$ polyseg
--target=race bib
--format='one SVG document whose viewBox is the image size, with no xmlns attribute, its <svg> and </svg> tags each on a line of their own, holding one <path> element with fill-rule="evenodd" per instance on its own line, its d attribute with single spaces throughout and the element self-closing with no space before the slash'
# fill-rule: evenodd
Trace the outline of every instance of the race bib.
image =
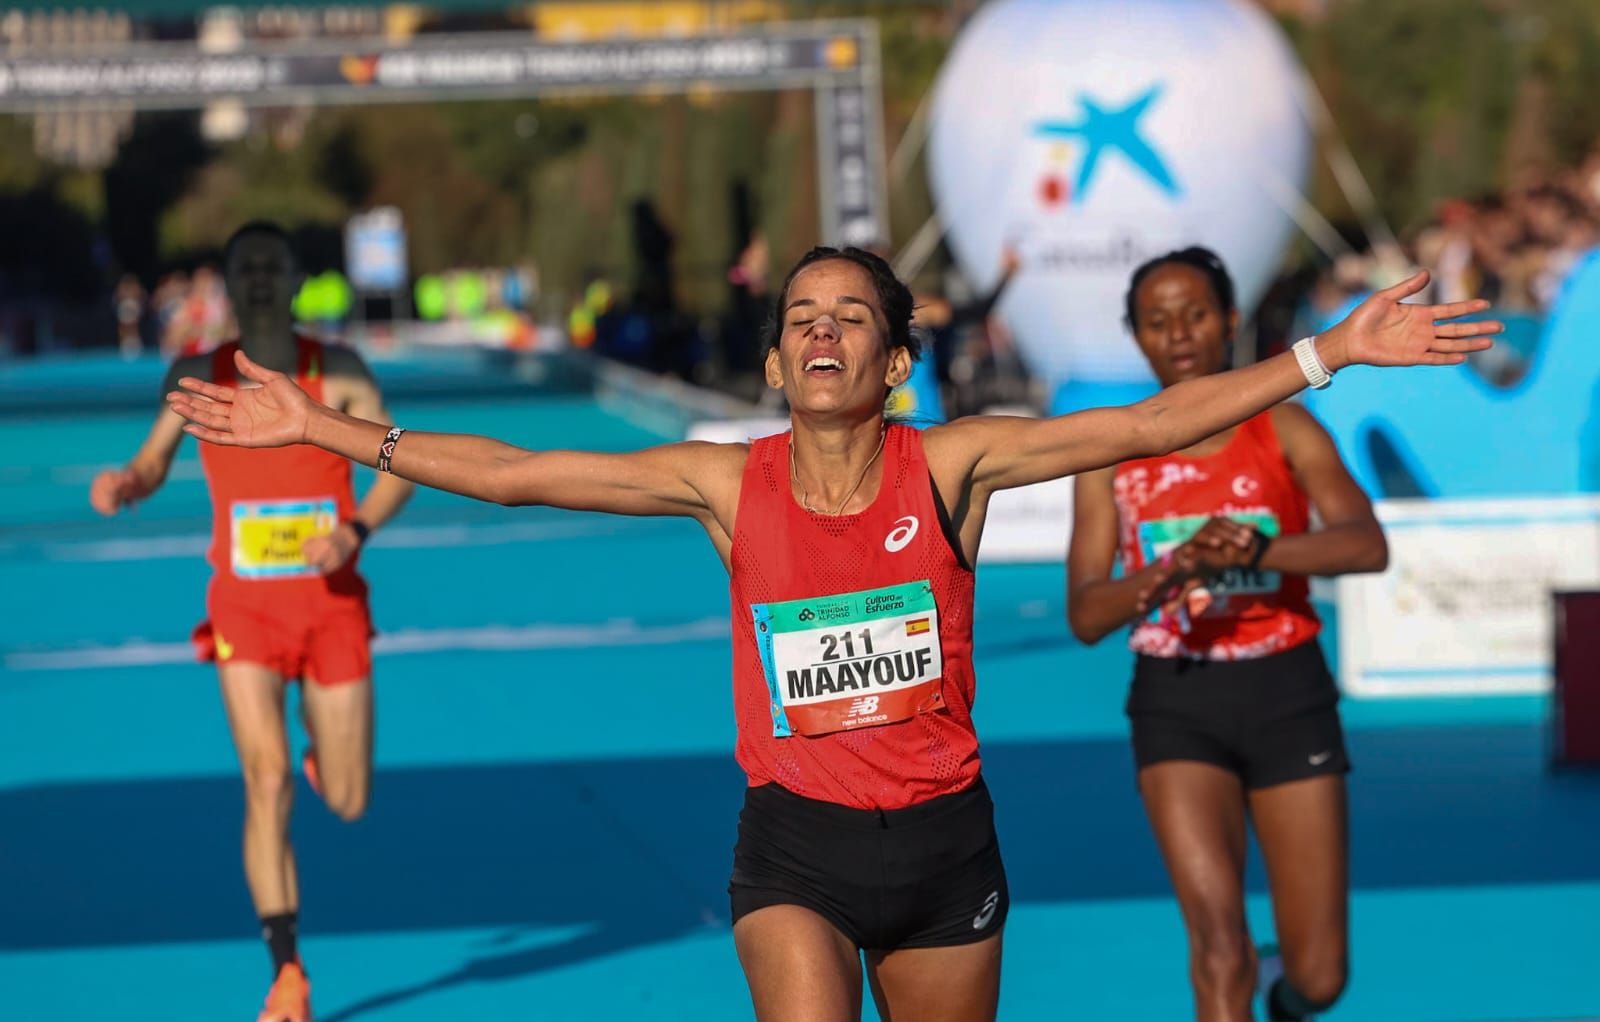
<svg viewBox="0 0 1600 1022">
<path fill-rule="evenodd" d="M 330 497 L 281 501 L 235 501 L 232 506 L 232 570 L 237 577 L 249 579 L 279 579 L 317 576 L 320 572 L 306 564 L 302 550 L 304 542 L 312 537 L 332 533 L 338 522 L 336 501 Z"/>
<path fill-rule="evenodd" d="M 752 605 L 755 633 L 769 687 L 774 736 L 817 735 L 902 721 L 917 713 L 942 707 L 942 662 L 937 609 L 930 583 L 925 580 L 890 587 L 817 598 Z"/>
<path fill-rule="evenodd" d="M 1149 520 L 1138 523 L 1138 535 L 1145 564 L 1153 564 L 1162 556 L 1193 537 L 1213 515 L 1193 515 Z M 1275 571 L 1252 570 L 1244 567 L 1226 569 L 1209 588 L 1216 600 L 1204 616 L 1218 616 L 1227 613 L 1228 597 L 1238 595 L 1258 595 L 1278 592 L 1281 586 L 1281 574 Z M 1277 516 L 1270 512 L 1254 513 L 1231 513 L 1225 517 L 1253 526 L 1269 537 L 1277 537 L 1281 531 Z"/>
</svg>

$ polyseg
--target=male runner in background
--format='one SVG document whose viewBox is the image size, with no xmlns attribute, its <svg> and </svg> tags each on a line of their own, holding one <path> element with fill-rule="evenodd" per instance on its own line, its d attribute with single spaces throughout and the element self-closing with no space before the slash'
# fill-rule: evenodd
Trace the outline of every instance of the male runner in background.
<svg viewBox="0 0 1600 1022">
<path fill-rule="evenodd" d="M 200 659 L 215 661 L 245 783 L 244 863 L 247 881 L 272 958 L 274 979 L 258 1022 L 310 1022 L 309 987 L 296 947 L 298 892 L 289 825 L 293 790 L 285 710 L 285 685 L 302 679 L 302 717 L 314 745 L 304 761 L 308 778 L 333 812 L 350 822 L 365 810 L 371 774 L 373 705 L 367 584 L 355 570 L 358 552 L 367 536 L 397 513 L 413 491 L 412 483 L 384 473 L 356 506 L 348 460 L 310 447 L 250 451 L 202 444 L 201 459 L 213 506 L 212 577 L 207 600 L 208 618 L 193 633 Z M 276 224 L 254 221 L 238 229 L 224 247 L 224 274 L 241 336 L 214 352 L 176 359 L 161 387 L 164 395 L 185 375 L 243 386 L 234 369 L 234 351 L 294 377 L 297 384 L 348 414 L 389 422 L 378 387 L 357 353 L 297 335 L 290 306 L 303 278 L 289 236 Z M 153 494 L 165 479 L 182 437 L 183 419 L 164 406 L 141 449 L 125 467 L 100 472 L 90 488 L 94 508 L 107 516 Z"/>
</svg>

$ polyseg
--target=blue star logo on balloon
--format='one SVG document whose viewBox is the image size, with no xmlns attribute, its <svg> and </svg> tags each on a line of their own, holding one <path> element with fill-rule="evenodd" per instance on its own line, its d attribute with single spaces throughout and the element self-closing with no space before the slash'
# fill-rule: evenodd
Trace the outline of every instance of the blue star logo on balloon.
<svg viewBox="0 0 1600 1022">
<path fill-rule="evenodd" d="M 1083 92 L 1076 96 L 1080 114 L 1074 119 L 1038 122 L 1034 134 L 1047 138 L 1079 140 L 1084 153 L 1071 184 L 1066 181 L 1065 166 L 1069 160 L 1068 146 L 1053 146 L 1050 156 L 1051 164 L 1041 177 L 1038 192 L 1041 202 L 1047 207 L 1084 203 L 1103 159 L 1109 154 L 1117 154 L 1137 168 L 1145 177 L 1168 196 L 1177 197 L 1183 192 L 1167 164 L 1141 128 L 1140 121 L 1162 95 L 1165 85 L 1157 83 L 1119 107 L 1105 103 Z"/>
<path fill-rule="evenodd" d="M 967 23 L 943 66 L 932 106 L 928 166 L 939 219 L 959 267 L 979 291 L 994 280 L 1006 247 L 1019 251 L 1023 269 L 1004 295 L 999 311 L 1033 373 L 1051 389 L 1053 411 L 1126 402 L 1149 393 L 1155 384 L 1146 363 L 1122 325 L 1124 291 L 1133 269 L 1151 256 L 1199 242 L 1220 251 L 1235 275 L 1242 305 L 1255 302 L 1271 280 L 1295 225 L 1262 185 L 1264 177 L 1287 193 L 1300 187 L 1310 160 L 1310 133 L 1295 100 L 1299 70 L 1278 26 L 1254 4 L 1213 0 L 991 0 Z"/>
</svg>

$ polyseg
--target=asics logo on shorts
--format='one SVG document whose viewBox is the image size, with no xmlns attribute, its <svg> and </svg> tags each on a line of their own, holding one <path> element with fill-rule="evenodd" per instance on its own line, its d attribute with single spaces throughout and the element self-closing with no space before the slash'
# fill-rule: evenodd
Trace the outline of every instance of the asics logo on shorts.
<svg viewBox="0 0 1600 1022">
<path fill-rule="evenodd" d="M 895 522 L 896 527 L 889 533 L 884 542 L 885 549 L 891 553 L 896 553 L 904 549 L 916 536 L 920 524 L 918 519 L 914 516 L 904 516 Z"/>
<path fill-rule="evenodd" d="M 982 911 L 973 919 L 973 929 L 980 930 L 987 926 L 994 916 L 998 907 L 999 895 L 998 891 L 994 891 L 986 898 Z"/>
</svg>

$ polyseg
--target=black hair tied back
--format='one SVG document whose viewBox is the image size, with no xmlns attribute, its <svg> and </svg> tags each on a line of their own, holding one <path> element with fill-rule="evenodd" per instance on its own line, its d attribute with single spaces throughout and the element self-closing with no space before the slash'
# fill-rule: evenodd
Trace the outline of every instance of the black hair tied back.
<svg viewBox="0 0 1600 1022">
<path fill-rule="evenodd" d="M 1136 317 L 1135 296 L 1144 279 L 1151 273 L 1165 265 L 1178 264 L 1194 268 L 1206 276 L 1217 299 L 1224 318 L 1235 310 L 1235 293 L 1233 281 L 1221 258 L 1210 249 L 1200 246 L 1191 246 L 1183 249 L 1172 251 L 1143 263 L 1133 273 L 1125 298 L 1125 324 L 1130 331 L 1136 330 Z"/>
</svg>

